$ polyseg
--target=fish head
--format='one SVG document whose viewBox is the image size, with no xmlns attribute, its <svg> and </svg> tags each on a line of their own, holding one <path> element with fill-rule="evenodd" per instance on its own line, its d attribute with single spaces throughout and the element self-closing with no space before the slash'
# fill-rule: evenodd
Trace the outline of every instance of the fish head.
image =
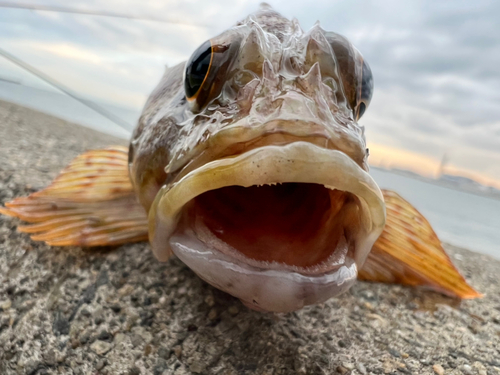
<svg viewBox="0 0 500 375">
<path fill-rule="evenodd" d="M 149 99 L 132 139 L 130 150 L 130 174 L 139 198 L 149 213 L 150 239 L 155 256 L 164 262 L 173 253 L 208 283 L 241 299 L 245 305 L 257 310 L 286 312 L 324 301 L 345 291 L 353 284 L 373 244 L 382 231 L 385 221 L 385 205 L 380 189 L 368 173 L 364 128 L 358 122 L 370 102 L 374 82 L 369 66 L 353 45 L 341 35 L 323 30 L 318 24 L 305 33 L 296 20 L 288 20 L 265 4 L 261 9 L 222 34 L 203 43 L 186 62 L 169 69 Z"/>
</svg>

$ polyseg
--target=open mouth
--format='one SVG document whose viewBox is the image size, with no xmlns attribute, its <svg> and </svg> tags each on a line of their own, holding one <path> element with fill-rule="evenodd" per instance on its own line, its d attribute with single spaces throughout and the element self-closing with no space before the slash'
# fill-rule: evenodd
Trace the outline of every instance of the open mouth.
<svg viewBox="0 0 500 375">
<path fill-rule="evenodd" d="M 294 270 L 308 275 L 327 271 L 345 262 L 346 255 L 354 259 L 355 231 L 360 227 L 358 211 L 358 199 L 350 193 L 328 189 L 319 184 L 297 183 L 285 183 L 283 184 L 245 187 L 231 186 L 209 191 L 195 198 L 190 208 L 185 211 L 184 225 L 193 229 L 199 239 L 220 251 L 257 267 Z"/>
<path fill-rule="evenodd" d="M 239 298 L 247 305 L 256 309 L 281 312 L 297 310 L 305 305 L 321 302 L 348 289 L 356 279 L 358 267 L 362 265 L 373 243 L 381 232 L 385 221 L 385 208 L 380 190 L 370 176 L 342 152 L 324 149 L 307 142 L 295 142 L 284 146 L 264 146 L 234 157 L 214 161 L 189 173 L 169 189 L 164 189 L 159 192 L 150 212 L 150 236 L 155 254 L 160 260 L 166 259 L 171 251 L 207 282 Z"/>
</svg>

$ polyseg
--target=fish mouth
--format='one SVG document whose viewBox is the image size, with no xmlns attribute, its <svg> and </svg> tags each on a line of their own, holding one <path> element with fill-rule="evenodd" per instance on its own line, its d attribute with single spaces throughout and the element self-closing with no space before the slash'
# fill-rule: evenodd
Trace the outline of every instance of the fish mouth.
<svg viewBox="0 0 500 375">
<path fill-rule="evenodd" d="M 149 214 L 150 238 L 155 256 L 162 261 L 166 260 L 172 252 L 208 283 L 241 299 L 243 303 L 254 309 L 278 312 L 296 311 L 306 305 L 322 302 L 347 290 L 353 283 L 373 244 L 380 234 L 385 223 L 385 206 L 381 192 L 372 177 L 341 151 L 323 148 L 308 142 L 299 141 L 283 146 L 263 146 L 235 156 L 212 161 L 192 171 L 170 187 L 163 187 L 157 195 Z"/>
</svg>

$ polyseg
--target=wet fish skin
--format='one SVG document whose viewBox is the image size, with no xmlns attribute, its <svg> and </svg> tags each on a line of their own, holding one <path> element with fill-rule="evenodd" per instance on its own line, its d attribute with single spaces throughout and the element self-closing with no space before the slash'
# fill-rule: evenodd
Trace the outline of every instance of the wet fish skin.
<svg viewBox="0 0 500 375">
<path fill-rule="evenodd" d="M 356 122 L 356 112 L 361 93 L 363 67 L 367 66 L 361 55 L 349 41 L 341 35 L 323 30 L 319 25 L 304 33 L 296 20 L 289 20 L 267 6 L 262 6 L 260 10 L 238 23 L 234 27 L 211 39 L 213 45 L 237 45 L 238 49 L 232 58 L 230 67 L 224 76 L 219 78 L 225 82 L 218 96 L 197 111 L 193 111 L 185 96 L 183 78 L 185 62 L 167 69 L 160 82 L 149 97 L 132 137 L 129 154 L 130 176 L 143 206 L 148 210 L 160 188 L 173 182 L 186 165 L 196 163 L 197 158 L 203 158 L 198 165 L 238 151 L 233 149 L 237 143 L 247 143 L 274 133 L 283 135 L 282 143 L 300 139 L 313 139 L 323 147 L 340 150 L 348 155 L 364 170 L 368 170 L 366 145 L 363 126 Z M 281 123 L 265 127 L 268 122 L 282 119 Z M 300 129 L 292 127 L 295 120 L 301 120 Z"/>
</svg>

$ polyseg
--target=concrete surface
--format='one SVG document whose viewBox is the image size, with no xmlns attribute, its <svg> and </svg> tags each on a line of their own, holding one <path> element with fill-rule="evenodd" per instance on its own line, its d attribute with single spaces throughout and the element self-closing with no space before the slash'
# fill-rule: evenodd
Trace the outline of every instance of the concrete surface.
<svg viewBox="0 0 500 375">
<path fill-rule="evenodd" d="M 347 293 L 324 304 L 286 315 L 264 314 L 247 310 L 239 301 L 207 285 L 176 259 L 163 264 L 156 261 L 146 243 L 96 251 L 78 248 L 51 248 L 15 231 L 18 220 L 0 216 L 0 374 L 257 374 L 381 374 L 385 373 L 422 374 L 500 374 L 500 262 L 474 252 L 447 246 L 452 258 L 470 282 L 487 296 L 483 299 L 460 302 L 432 292 L 391 285 L 359 283 Z M 77 154 L 87 149 L 125 142 L 16 105 L 0 102 L 0 203 L 42 188 Z"/>
</svg>

